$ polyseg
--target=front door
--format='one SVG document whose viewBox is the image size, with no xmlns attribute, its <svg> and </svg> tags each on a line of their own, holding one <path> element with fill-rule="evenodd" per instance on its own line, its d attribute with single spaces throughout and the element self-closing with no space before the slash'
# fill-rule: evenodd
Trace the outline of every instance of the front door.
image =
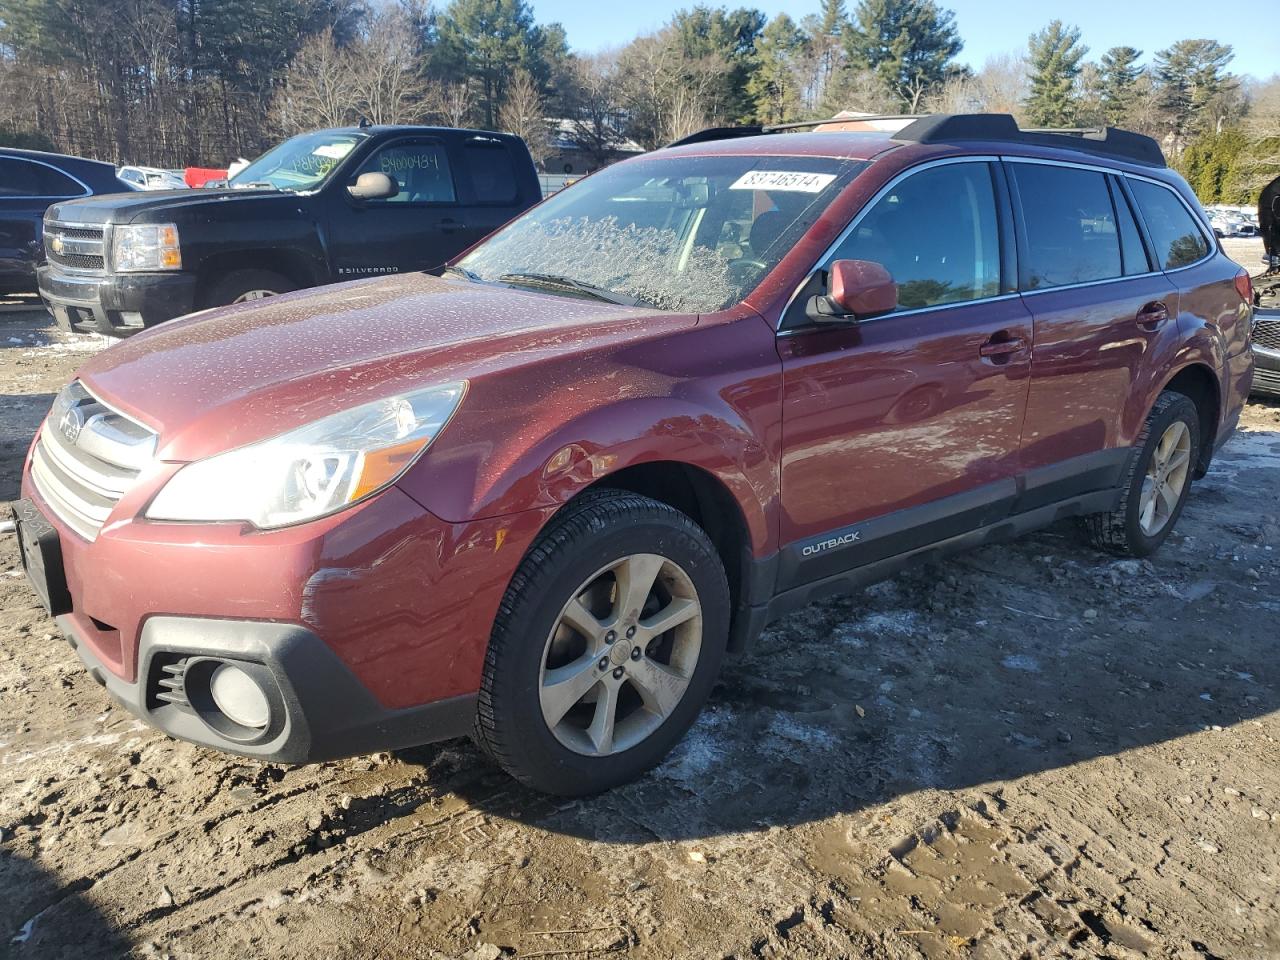
<svg viewBox="0 0 1280 960">
<path fill-rule="evenodd" d="M 778 589 L 785 589 L 954 536 L 1007 515 L 1016 493 L 1017 455 L 1026 399 L 1032 334 L 1030 313 L 1010 287 L 1009 268 L 1002 269 L 1001 234 L 1008 232 L 997 172 L 985 159 L 936 163 L 892 182 L 856 220 L 822 266 L 838 259 L 872 260 L 886 267 L 899 286 L 898 310 L 887 315 L 857 323 L 817 324 L 806 319 L 803 295 L 788 309 L 778 341 L 784 368 L 781 540 L 786 545 Z"/>
<path fill-rule="evenodd" d="M 459 213 L 459 196 L 449 153 L 443 140 L 431 137 L 412 137 L 391 141 L 377 148 L 336 186 L 336 196 L 330 199 L 328 241 L 335 279 L 342 280 L 438 268 L 457 251 L 463 226 Z M 387 199 L 362 201 L 351 198 L 345 191 L 362 173 L 381 172 L 391 177 L 399 187 L 397 195 Z"/>
</svg>

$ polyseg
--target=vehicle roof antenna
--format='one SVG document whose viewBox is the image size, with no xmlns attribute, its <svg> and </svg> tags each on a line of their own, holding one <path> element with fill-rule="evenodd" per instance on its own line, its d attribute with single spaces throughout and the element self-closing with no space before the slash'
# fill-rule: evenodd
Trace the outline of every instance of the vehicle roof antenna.
<svg viewBox="0 0 1280 960">
<path fill-rule="evenodd" d="M 372 124 L 367 116 L 361 116 L 358 125 L 359 129 L 366 129 L 372 126 Z"/>
</svg>

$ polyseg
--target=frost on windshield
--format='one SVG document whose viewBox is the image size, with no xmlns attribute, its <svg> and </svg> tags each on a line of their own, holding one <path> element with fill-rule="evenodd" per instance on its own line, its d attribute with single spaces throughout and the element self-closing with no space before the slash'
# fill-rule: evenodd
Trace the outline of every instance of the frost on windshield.
<svg viewBox="0 0 1280 960">
<path fill-rule="evenodd" d="M 745 283 L 757 279 L 758 267 L 751 261 L 732 261 L 718 250 L 690 243 L 675 230 L 629 224 L 621 225 L 615 217 L 594 220 L 586 217 L 557 219 L 543 223 L 529 220 L 502 234 L 467 257 L 464 265 L 487 281 L 509 274 L 545 274 L 566 277 L 627 296 L 663 310 L 698 312 L 719 310 L 739 300 Z"/>
</svg>

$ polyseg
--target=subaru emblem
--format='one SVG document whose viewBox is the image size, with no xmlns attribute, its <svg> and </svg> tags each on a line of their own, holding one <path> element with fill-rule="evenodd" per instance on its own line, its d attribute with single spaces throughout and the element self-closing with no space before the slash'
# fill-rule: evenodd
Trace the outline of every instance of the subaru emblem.
<svg viewBox="0 0 1280 960">
<path fill-rule="evenodd" d="M 69 444 L 75 444 L 85 423 L 85 418 L 78 407 L 72 406 L 64 412 L 58 423 L 58 429 Z"/>
</svg>

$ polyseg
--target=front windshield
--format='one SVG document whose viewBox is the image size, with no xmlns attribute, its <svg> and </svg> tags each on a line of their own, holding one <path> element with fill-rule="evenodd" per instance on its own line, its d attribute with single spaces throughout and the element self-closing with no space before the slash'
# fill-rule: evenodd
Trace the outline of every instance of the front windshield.
<svg viewBox="0 0 1280 960">
<path fill-rule="evenodd" d="M 866 163 L 832 158 L 740 155 L 699 157 L 671 156 L 634 161 L 610 167 L 575 184 L 513 222 L 462 259 L 458 265 L 476 280 L 526 283 L 574 296 L 587 287 L 618 300 L 685 312 L 711 312 L 739 303 L 795 244 Z"/>
<path fill-rule="evenodd" d="M 230 187 L 239 188 L 263 186 L 292 191 L 307 191 L 319 187 L 337 165 L 363 139 L 363 135 L 348 133 L 319 132 L 299 135 L 285 141 L 255 160 L 229 180 Z"/>
</svg>

